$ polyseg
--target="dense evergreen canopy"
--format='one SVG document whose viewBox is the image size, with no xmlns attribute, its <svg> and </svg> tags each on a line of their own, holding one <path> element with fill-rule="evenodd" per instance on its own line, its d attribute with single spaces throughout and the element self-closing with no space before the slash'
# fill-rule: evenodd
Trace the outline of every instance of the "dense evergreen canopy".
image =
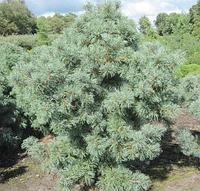
<svg viewBox="0 0 200 191">
<path fill-rule="evenodd" d="M 193 6 L 188 14 L 167 13 L 160 13 L 156 20 L 156 28 L 152 27 L 149 19 L 145 16 L 140 18 L 138 31 L 133 21 L 122 15 L 120 11 L 120 3 L 111 3 L 112 1 L 97 5 L 87 4 L 83 15 L 77 17 L 73 14 L 63 15 L 56 14 L 52 17 L 37 17 L 37 30 L 34 16 L 26 7 L 24 0 L 5 0 L 0 3 L 0 35 L 24 34 L 37 32 L 37 35 L 14 35 L 7 37 L 2 36 L 0 42 L 0 160 L 6 156 L 5 150 L 11 152 L 20 141 L 31 134 L 46 136 L 41 139 L 31 136 L 23 142 L 22 149 L 26 149 L 27 153 L 42 164 L 45 169 L 58 175 L 61 190 L 66 191 L 72 190 L 75 184 L 88 187 L 95 186 L 104 191 L 140 191 L 149 190 L 151 183 L 150 178 L 144 174 L 149 165 L 154 164 L 163 159 L 164 154 L 159 158 L 163 148 L 167 147 L 171 157 L 175 153 L 168 148 L 168 140 L 176 149 L 176 154 L 180 154 L 180 148 L 184 155 L 200 159 L 199 131 L 197 126 L 194 131 L 184 124 L 182 128 L 171 123 L 182 106 L 200 121 L 200 40 L 199 36 L 200 22 L 200 2 Z"/>
<path fill-rule="evenodd" d="M 191 30 L 192 34 L 198 38 L 199 40 L 200 38 L 200 1 L 198 1 L 196 5 L 192 6 L 192 8 L 191 8 L 189 13 L 190 15 Z"/>
<path fill-rule="evenodd" d="M 148 17 L 144 16 L 140 18 L 139 23 L 139 29 L 141 33 L 145 36 L 147 36 L 151 38 L 156 38 L 157 35 L 151 24 L 151 22 Z"/>
<path fill-rule="evenodd" d="M 45 32 L 49 34 L 58 34 L 62 33 L 64 29 L 70 26 L 74 21 L 76 17 L 76 15 L 71 13 L 69 14 L 64 15 L 58 14 L 56 14 L 52 16 L 46 17 L 42 16 L 37 18 L 37 27 L 39 32 Z"/>
<path fill-rule="evenodd" d="M 23 2 L 16 0 L 12 0 L 10 1 L 6 1 L 0 2 L 0 35 L 4 35 L 5 36 L 15 34 L 30 34 L 35 33 L 36 29 L 36 20 L 34 16 L 26 6 Z"/>
<path fill-rule="evenodd" d="M 4 146 L 15 145 L 17 142 L 18 137 L 16 136 L 17 134 L 18 129 L 17 128 L 19 124 L 18 117 L 19 113 L 16 108 L 15 101 L 15 100 L 11 94 L 10 95 L 12 88 L 9 82 L 9 75 L 13 67 L 20 59 L 21 55 L 24 51 L 22 49 L 14 45 L 6 43 L 0 43 L 0 153 L 1 151 L 1 147 Z"/>
<path fill-rule="evenodd" d="M 158 14 L 156 19 L 155 24 L 157 28 L 158 34 L 162 36 L 166 35 L 170 35 L 174 33 L 177 33 L 175 34 L 180 35 L 191 32 L 190 31 L 190 26 L 189 21 L 190 19 L 188 14 L 184 14 L 172 13 L 169 14 L 165 13 L 162 13 Z"/>
<path fill-rule="evenodd" d="M 106 3 L 98 6 L 86 5 L 86 12 L 51 46 L 39 47 L 25 54 L 23 58 L 16 66 L 11 76 L 11 81 L 14 88 L 13 92 L 16 97 L 17 104 L 31 119 L 33 128 L 52 133 L 56 136 L 48 145 L 45 154 L 39 156 L 45 156 L 45 165 L 52 171 L 58 172 L 61 177 L 61 184 L 65 190 L 71 189 L 75 183 L 82 183 L 88 186 L 95 185 L 106 191 L 134 191 L 147 190 L 151 184 L 149 178 L 137 170 L 131 171 L 129 164 L 143 164 L 142 162 L 151 160 L 159 156 L 162 150 L 160 144 L 162 137 L 166 130 L 166 123 L 172 119 L 176 110 L 175 99 L 175 86 L 176 82 L 174 78 L 175 68 L 183 61 L 178 53 L 172 53 L 157 43 L 146 43 L 141 46 L 134 22 L 121 15 L 119 3 Z M 35 149 L 37 140 L 31 138 L 24 143 L 23 148 L 27 148 L 36 154 Z"/>
</svg>

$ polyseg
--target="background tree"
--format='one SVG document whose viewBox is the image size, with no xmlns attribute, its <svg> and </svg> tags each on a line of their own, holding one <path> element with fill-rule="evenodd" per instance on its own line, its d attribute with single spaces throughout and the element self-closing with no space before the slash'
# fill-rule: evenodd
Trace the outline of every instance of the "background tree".
<svg viewBox="0 0 200 191">
<path fill-rule="evenodd" d="M 165 13 L 161 13 L 157 15 L 156 19 L 155 24 L 157 28 L 158 34 L 162 36 L 167 33 L 169 33 L 167 25 L 168 25 L 167 20 L 168 15 Z"/>
<path fill-rule="evenodd" d="M 139 29 L 142 34 L 146 36 L 148 36 L 154 38 L 156 37 L 156 34 L 153 28 L 149 19 L 147 18 L 149 17 L 144 16 L 140 18 L 139 23 Z"/>
<path fill-rule="evenodd" d="M 55 14 L 54 16 L 44 17 L 45 16 L 39 17 L 37 19 L 37 41 L 38 45 L 46 45 L 50 43 L 51 42 L 50 35 L 55 34 L 59 34 L 63 33 L 64 29 L 70 27 L 73 22 L 75 21 L 76 15 L 70 13 L 65 15 Z"/>
<path fill-rule="evenodd" d="M 63 15 L 59 14 L 55 14 L 54 16 L 45 17 L 41 17 L 37 18 L 37 23 L 38 31 L 42 31 L 46 30 L 47 33 L 52 34 L 61 34 L 65 28 L 69 27 L 74 21 L 76 17 L 76 15 L 74 14 L 68 13 L 70 14 Z"/>
<path fill-rule="evenodd" d="M 162 36 L 166 35 L 170 35 L 174 33 L 177 33 L 177 35 L 185 34 L 190 32 L 189 17 L 187 14 L 183 14 L 171 13 L 169 15 L 165 13 L 159 13 L 157 17 L 155 23 L 155 24 L 157 28 L 158 34 Z"/>
<path fill-rule="evenodd" d="M 149 34 L 149 32 L 151 29 L 151 23 L 149 19 L 147 18 L 149 17 L 144 16 L 140 18 L 139 23 L 139 29 L 141 33 L 145 35 Z"/>
<path fill-rule="evenodd" d="M 45 17 L 41 17 L 37 19 L 37 43 L 40 45 L 45 45 L 49 44 L 50 40 L 49 39 L 49 34 L 51 30 L 50 27 L 49 23 L 47 22 Z"/>
<path fill-rule="evenodd" d="M 175 28 L 174 26 L 173 33 L 174 33 L 178 35 L 180 35 L 189 34 L 191 29 L 190 19 L 189 14 L 182 13 L 177 15 L 178 19 L 178 20 L 176 24 L 174 24 Z"/>
<path fill-rule="evenodd" d="M 36 21 L 34 16 L 28 9 L 24 3 L 21 3 L 21 1 L 10 1 L 6 2 L 0 3 L 0 35 L 22 34 L 31 34 L 36 32 Z"/>
<path fill-rule="evenodd" d="M 2 0 L 2 2 L 7 3 L 18 2 L 22 4 L 25 4 L 25 0 Z"/>
<path fill-rule="evenodd" d="M 192 6 L 192 7 L 189 12 L 190 17 L 191 29 L 191 33 L 199 39 L 200 39 L 200 1 L 198 1 L 196 5 Z"/>
</svg>

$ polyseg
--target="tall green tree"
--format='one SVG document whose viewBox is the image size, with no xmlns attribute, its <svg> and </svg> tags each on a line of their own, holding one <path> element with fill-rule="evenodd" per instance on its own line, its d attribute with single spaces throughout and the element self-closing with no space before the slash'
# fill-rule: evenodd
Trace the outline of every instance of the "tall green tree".
<svg viewBox="0 0 200 191">
<path fill-rule="evenodd" d="M 198 1 L 196 5 L 192 6 L 192 7 L 189 12 L 190 17 L 191 29 L 191 33 L 199 39 L 200 39 L 200 1 Z"/>
<path fill-rule="evenodd" d="M 153 28 L 149 19 L 147 18 L 149 17 L 144 16 L 140 18 L 139 23 L 139 28 L 140 32 L 144 35 L 152 38 L 156 38 L 156 33 Z"/>
<path fill-rule="evenodd" d="M 28 9 L 25 4 L 20 1 L 8 1 L 0 3 L 0 35 L 4 35 L 4 36 L 8 35 L 17 34 L 28 34 L 35 33 L 36 31 L 36 21 L 34 15 Z"/>
<path fill-rule="evenodd" d="M 155 24 L 157 28 L 158 34 L 162 36 L 165 34 L 170 32 L 168 28 L 167 30 L 167 19 L 168 15 L 165 13 L 161 13 L 157 15 L 156 19 Z"/>
<path fill-rule="evenodd" d="M 56 14 L 53 16 L 45 17 L 41 17 L 37 18 L 37 23 L 38 31 L 45 31 L 50 34 L 61 34 L 65 28 L 69 27 L 75 20 L 76 16 L 75 14 L 70 14 L 72 13 L 64 15 Z"/>
<path fill-rule="evenodd" d="M 139 28 L 141 33 L 145 35 L 148 35 L 151 29 L 151 23 L 149 19 L 147 18 L 149 17 L 144 16 L 140 18 L 139 23 Z"/>
<path fill-rule="evenodd" d="M 140 172 L 137 164 L 142 166 L 145 161 L 154 160 L 162 151 L 160 143 L 166 130 L 165 123 L 173 118 L 176 106 L 174 102 L 174 86 L 176 82 L 174 78 L 175 69 L 181 61 L 179 54 L 173 53 L 163 47 L 158 43 L 148 43 L 140 46 L 137 31 L 133 22 L 122 15 L 120 11 L 120 4 L 108 2 L 102 5 L 94 6 L 89 3 L 86 7 L 85 14 L 79 17 L 51 47 L 40 47 L 25 55 L 23 60 L 17 65 L 11 75 L 11 79 L 18 105 L 31 119 L 33 128 L 54 133 L 55 138 L 48 144 L 46 150 L 37 140 L 30 138 L 24 142 L 23 147 L 28 149 L 34 155 L 42 152 L 34 152 L 35 148 L 44 149 L 43 160 L 46 167 L 51 171 L 57 172 L 61 178 L 60 183 L 65 191 L 71 190 L 74 184 L 79 183 L 89 186 L 95 185 L 105 191 L 135 191 L 148 190 L 150 186 L 150 181 L 149 177 Z M 162 126 L 159 122 L 163 122 Z"/>
<path fill-rule="evenodd" d="M 184 14 L 172 13 L 168 14 L 164 13 L 159 13 L 157 17 L 155 23 L 155 24 L 157 28 L 158 34 L 162 36 L 167 35 L 175 34 L 180 35 L 187 33 L 191 32 L 190 31 L 189 18 L 188 14 Z"/>
</svg>

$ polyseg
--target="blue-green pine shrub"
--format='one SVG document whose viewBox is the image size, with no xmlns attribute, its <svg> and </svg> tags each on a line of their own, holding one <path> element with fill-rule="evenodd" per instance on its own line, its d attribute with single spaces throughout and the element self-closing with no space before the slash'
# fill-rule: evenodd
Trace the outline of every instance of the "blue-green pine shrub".
<svg viewBox="0 0 200 191">
<path fill-rule="evenodd" d="M 199 105 L 200 101 L 200 75 L 189 75 L 187 76 L 181 80 L 180 89 L 180 95 L 183 99 L 185 104 L 188 108 L 190 112 L 194 114 L 197 118 L 198 119 L 200 120 L 200 109 Z"/>
<path fill-rule="evenodd" d="M 11 72 L 14 65 L 19 61 L 21 56 L 22 56 L 23 52 L 22 48 L 19 47 L 9 43 L 2 43 L 1 41 L 0 46 L 0 148 L 2 149 L 6 147 L 10 148 L 14 146 L 17 146 L 19 141 L 20 141 L 20 134 L 18 127 L 20 123 L 20 113 L 16 106 L 14 97 L 11 94 L 12 86 L 9 82 L 9 78 L 10 72 Z"/>
<path fill-rule="evenodd" d="M 179 93 L 180 91 L 180 96 L 183 100 L 184 105 L 185 105 L 192 114 L 199 120 L 200 120 L 200 106 L 199 108 L 200 102 L 200 75 L 194 75 L 190 74 L 182 79 L 180 84 Z M 186 154 L 188 156 L 192 156 L 200 158 L 200 151 L 199 138 L 197 135 L 196 137 L 188 130 L 182 129 L 184 130 L 179 130 L 177 133 L 177 139 L 182 150 L 184 154 Z"/>
<path fill-rule="evenodd" d="M 16 132 L 14 132 L 9 128 L 1 128 L 0 133 L 0 152 L 3 152 L 3 150 L 5 151 L 6 149 L 9 150 L 12 148 L 17 148 L 19 145 L 20 140 L 21 142 L 21 138 L 19 134 L 16 134 Z"/>
<path fill-rule="evenodd" d="M 45 151 L 45 145 L 39 142 L 39 139 L 38 139 L 34 137 L 30 137 L 26 139 L 22 142 L 21 148 L 26 150 L 27 154 L 33 158 L 35 160 L 39 162 L 42 162 L 44 160 L 45 156 L 44 157 Z"/>
<path fill-rule="evenodd" d="M 198 137 L 193 136 L 191 132 L 189 131 L 191 130 L 185 129 L 179 129 L 176 134 L 176 138 L 179 145 L 184 155 L 185 154 L 187 156 L 192 156 L 200 158 L 200 147 Z"/>
<path fill-rule="evenodd" d="M 47 42 L 42 43 L 39 41 L 38 40 L 38 35 L 30 35 L 26 34 L 28 35 L 16 35 L 4 36 L 0 36 L 0 42 L 13 44 L 20 47 L 24 48 L 26 50 L 30 50 L 38 46 L 40 46 L 44 44 L 47 44 Z M 58 39 L 59 34 L 49 34 L 48 37 L 48 44 L 51 44 L 57 37 Z"/>
<path fill-rule="evenodd" d="M 136 191 L 147 190 L 150 186 L 150 181 L 148 177 L 137 170 L 132 172 L 124 163 L 134 161 L 149 161 L 155 159 L 163 151 L 160 144 L 166 130 L 165 123 L 173 119 L 177 107 L 175 103 L 176 97 L 175 86 L 177 82 L 174 78 L 175 74 L 175 68 L 183 62 L 179 53 L 172 53 L 158 43 L 151 43 L 139 44 L 139 37 L 133 21 L 129 20 L 120 13 L 120 4 L 108 2 L 102 5 L 94 6 L 87 3 L 85 13 L 76 20 L 70 28 L 66 29 L 63 35 L 50 46 L 44 46 L 34 49 L 31 53 L 27 53 L 24 57 L 15 67 L 11 75 L 11 82 L 14 87 L 13 92 L 16 97 L 17 104 L 31 120 L 34 128 L 53 133 L 56 137 L 46 146 L 45 157 L 45 165 L 48 170 L 58 173 L 63 190 L 71 190 L 74 184 L 79 183 L 89 186 L 95 185 L 106 191 L 124 191 L 131 190 Z M 160 121 L 164 125 L 158 125 Z"/>
</svg>

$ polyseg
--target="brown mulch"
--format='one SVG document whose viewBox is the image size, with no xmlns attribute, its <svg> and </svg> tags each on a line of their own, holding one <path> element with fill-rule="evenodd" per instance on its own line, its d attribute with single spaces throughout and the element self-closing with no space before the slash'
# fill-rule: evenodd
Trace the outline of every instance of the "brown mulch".
<svg viewBox="0 0 200 191">
<path fill-rule="evenodd" d="M 165 188 L 162 189 L 162 191 L 200 191 L 200 183 L 199 185 L 200 179 L 200 175 L 199 173 L 195 173 L 188 177 L 185 177 L 179 180 L 175 180 L 170 183 L 166 184 Z"/>
<path fill-rule="evenodd" d="M 177 128 L 187 128 L 192 131 L 200 131 L 200 121 L 193 115 L 188 111 L 186 109 L 182 109 L 179 115 L 176 120 L 175 124 L 173 125 Z"/>
</svg>

